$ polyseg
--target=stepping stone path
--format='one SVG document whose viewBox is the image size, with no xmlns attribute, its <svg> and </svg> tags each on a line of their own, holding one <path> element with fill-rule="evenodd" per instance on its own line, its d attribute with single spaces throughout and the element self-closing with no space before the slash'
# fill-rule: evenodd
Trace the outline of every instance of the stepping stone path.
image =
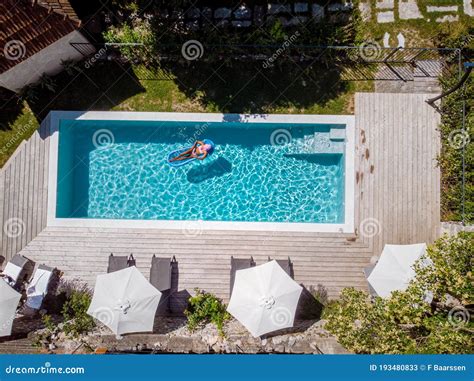
<svg viewBox="0 0 474 381">
<path fill-rule="evenodd" d="M 375 0 L 375 6 L 371 0 L 360 0 L 359 5 L 359 10 L 364 21 L 370 21 L 372 18 L 372 14 L 375 10 L 375 18 L 378 23 L 391 23 L 396 21 L 397 15 L 396 9 L 398 6 L 398 19 L 403 20 L 421 19 L 425 18 L 420 8 L 423 6 L 428 14 L 433 13 L 435 17 L 435 21 L 439 23 L 444 22 L 454 22 L 459 20 L 460 13 L 464 12 L 467 16 L 474 17 L 474 0 L 463 0 L 463 10 L 461 11 L 459 6 L 455 4 L 447 4 L 441 5 L 435 0 L 431 0 L 428 5 L 423 4 L 418 0 L 398 0 L 398 3 L 394 0 Z M 430 18 L 425 21 L 429 22 Z"/>
<path fill-rule="evenodd" d="M 239 8 L 234 11 L 234 17 L 237 19 L 247 19 L 245 20 L 251 19 L 252 13 L 252 12 L 249 7 L 244 6 L 240 6 Z"/>
<path fill-rule="evenodd" d="M 458 6 L 427 6 L 427 12 L 457 12 L 458 10 Z"/>
<path fill-rule="evenodd" d="M 186 17 L 190 19 L 199 19 L 199 18 L 201 14 L 200 9 L 196 8 L 190 8 L 186 13 Z"/>
<path fill-rule="evenodd" d="M 291 7 L 290 5 L 274 4 L 268 4 L 268 14 L 273 14 L 290 13 L 291 11 Z"/>
<path fill-rule="evenodd" d="M 312 15 L 316 20 L 320 20 L 323 19 L 325 14 L 324 7 L 321 6 L 317 4 L 313 4 L 312 7 Z"/>
<path fill-rule="evenodd" d="M 379 12 L 377 15 L 377 22 L 380 23 L 390 23 L 395 21 L 394 11 L 386 11 L 384 12 Z"/>
<path fill-rule="evenodd" d="M 417 0 L 402 0 L 399 4 L 399 16 L 401 20 L 419 19 L 424 17 L 423 16 L 417 4 Z"/>
<path fill-rule="evenodd" d="M 435 4 L 429 5 L 425 8 L 428 13 L 433 13 L 436 18 L 435 21 L 438 23 L 450 22 L 454 22 L 459 20 L 459 15 L 457 14 L 459 11 L 459 7 L 456 5 L 439 5 Z"/>
<path fill-rule="evenodd" d="M 463 3 L 464 14 L 474 17 L 474 1 L 472 0 L 464 0 Z"/>
<path fill-rule="evenodd" d="M 459 20 L 459 16 L 457 15 L 445 15 L 445 16 L 437 18 L 436 21 L 436 22 L 440 23 L 449 22 L 455 22 Z"/>
<path fill-rule="evenodd" d="M 378 9 L 393 9 L 394 7 L 394 0 L 377 0 L 376 7 Z"/>
<path fill-rule="evenodd" d="M 401 33 L 400 33 L 397 35 L 398 47 L 404 48 L 405 46 L 405 42 L 406 40 L 403 34 Z"/>
<path fill-rule="evenodd" d="M 314 1 L 298 1 L 281 4 L 274 0 L 267 3 L 252 6 L 248 5 L 241 5 L 235 8 L 225 7 L 193 7 L 189 9 L 156 9 L 154 15 L 159 19 L 177 21 L 184 24 L 191 30 L 195 30 L 207 24 L 212 24 L 218 27 L 248 28 L 279 20 L 284 27 L 295 27 L 310 22 L 318 23 L 319 22 L 344 23 L 349 21 L 355 6 L 352 0 L 326 1 L 324 6 Z M 458 21 L 461 13 L 474 18 L 474 0 L 463 0 L 462 10 L 459 4 L 445 4 L 441 5 L 435 0 L 430 0 L 427 5 L 419 0 L 360 0 L 358 7 L 363 20 L 368 21 L 375 19 L 379 23 L 392 23 L 398 19 L 407 20 L 424 19 L 426 14 L 433 14 L 432 20 L 440 23 Z"/>
<path fill-rule="evenodd" d="M 383 40 L 383 44 L 385 48 L 396 47 L 404 48 L 405 46 L 405 38 L 403 34 L 401 33 L 400 32 L 397 36 L 397 45 L 395 46 L 391 46 L 390 41 L 390 37 L 391 37 L 389 33 L 385 32 Z"/>
<path fill-rule="evenodd" d="M 217 19 L 225 19 L 230 18 L 232 14 L 232 10 L 229 8 L 219 8 L 214 11 L 214 17 Z"/>
<path fill-rule="evenodd" d="M 161 20 L 184 21 L 184 25 L 190 30 L 196 30 L 204 25 L 209 24 L 220 27 L 248 28 L 254 26 L 260 26 L 267 22 L 272 22 L 278 18 L 284 27 L 293 27 L 310 22 L 316 23 L 326 21 L 328 22 L 339 23 L 347 22 L 350 18 L 354 7 L 352 0 L 341 0 L 323 6 L 312 1 L 298 1 L 290 3 L 281 4 L 276 2 L 268 2 L 267 4 L 251 6 L 247 5 L 242 5 L 236 8 L 224 7 L 193 7 L 187 10 L 176 9 L 172 11 L 168 9 L 158 9 L 154 11 L 154 16 Z"/>
<path fill-rule="evenodd" d="M 359 4 L 359 10 L 363 21 L 370 21 L 372 14 L 371 3 L 368 1 L 370 0 L 361 0 Z"/>
<path fill-rule="evenodd" d="M 308 11 L 308 3 L 295 3 L 294 5 L 294 9 L 295 13 L 304 13 Z"/>
</svg>

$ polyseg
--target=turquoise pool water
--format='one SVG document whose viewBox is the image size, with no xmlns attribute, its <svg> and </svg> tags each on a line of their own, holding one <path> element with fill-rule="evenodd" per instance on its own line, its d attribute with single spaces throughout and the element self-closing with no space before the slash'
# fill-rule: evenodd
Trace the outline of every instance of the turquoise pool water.
<svg viewBox="0 0 474 381">
<path fill-rule="evenodd" d="M 58 179 L 56 218 L 67 218 L 170 220 L 187 220 L 277 222 L 344 223 L 344 156 L 343 147 L 332 144 L 329 138 L 331 128 L 344 128 L 344 126 L 225 122 L 220 123 L 145 122 L 139 121 L 76 121 L 62 120 L 59 129 Z M 177 168 L 170 167 L 165 160 L 169 151 L 187 146 L 202 138 L 211 139 L 217 145 L 214 154 L 203 161 Z"/>
</svg>

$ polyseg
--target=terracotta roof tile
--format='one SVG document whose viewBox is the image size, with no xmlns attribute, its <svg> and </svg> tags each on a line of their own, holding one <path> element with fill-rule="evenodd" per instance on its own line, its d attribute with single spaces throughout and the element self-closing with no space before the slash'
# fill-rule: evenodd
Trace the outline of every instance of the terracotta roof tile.
<svg viewBox="0 0 474 381">
<path fill-rule="evenodd" d="M 80 25 L 79 21 L 72 20 L 65 15 L 26 0 L 1 0 L 0 6 L 0 73 L 4 72 L 68 34 L 77 29 Z"/>
<path fill-rule="evenodd" d="M 71 19 L 79 22 L 79 18 L 70 4 L 71 3 L 67 0 L 38 0 L 38 4 L 43 6 L 47 8 L 51 7 L 53 10 L 59 13 L 63 14 L 67 16 Z"/>
</svg>

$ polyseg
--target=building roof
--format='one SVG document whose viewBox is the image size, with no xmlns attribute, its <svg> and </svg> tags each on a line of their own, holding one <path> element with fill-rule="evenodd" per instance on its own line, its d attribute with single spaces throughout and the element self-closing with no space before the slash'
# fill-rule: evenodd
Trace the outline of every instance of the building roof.
<svg viewBox="0 0 474 381">
<path fill-rule="evenodd" d="M 56 12 L 67 16 L 72 20 L 76 21 L 80 21 L 76 13 L 72 7 L 69 1 L 70 0 L 38 0 L 38 4 L 43 6 L 47 8 L 50 8 Z"/>
<path fill-rule="evenodd" d="M 0 41 L 2 46 L 0 46 L 0 73 L 4 72 L 30 57 L 73 31 L 79 28 L 81 22 L 76 19 L 71 19 L 67 14 L 62 12 L 68 9 L 68 1 L 64 0 L 50 1 L 40 1 L 47 4 L 40 5 L 39 3 L 26 0 L 3 0 L 0 5 Z M 64 8 L 54 8 L 48 3 L 62 3 Z"/>
</svg>

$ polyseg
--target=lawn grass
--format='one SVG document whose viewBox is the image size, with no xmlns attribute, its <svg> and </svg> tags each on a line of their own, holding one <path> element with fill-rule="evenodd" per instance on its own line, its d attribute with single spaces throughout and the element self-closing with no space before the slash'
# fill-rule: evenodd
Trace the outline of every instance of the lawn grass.
<svg viewBox="0 0 474 381">
<path fill-rule="evenodd" d="M 20 144 L 25 139 L 29 138 L 38 127 L 39 124 L 33 113 L 26 103 L 13 123 L 9 124 L 2 123 L 2 128 L 0 131 L 0 167 L 2 167 Z"/>
</svg>

